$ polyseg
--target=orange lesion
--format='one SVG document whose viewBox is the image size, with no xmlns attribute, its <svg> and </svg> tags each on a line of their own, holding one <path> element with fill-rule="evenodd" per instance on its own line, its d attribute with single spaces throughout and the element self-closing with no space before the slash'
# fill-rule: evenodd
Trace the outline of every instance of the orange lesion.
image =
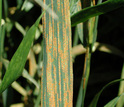
<svg viewBox="0 0 124 107">
<path fill-rule="evenodd" d="M 85 89 L 86 78 L 84 76 L 83 81 L 83 89 Z"/>
<path fill-rule="evenodd" d="M 55 86 L 54 88 L 55 84 L 52 79 L 52 75 L 51 71 L 52 67 L 52 62 L 51 64 L 52 58 L 50 54 L 48 56 L 49 58 L 47 62 L 47 68 L 46 69 L 47 73 L 46 71 L 47 75 L 47 79 L 46 77 L 47 81 L 47 95 L 49 99 L 49 104 L 55 106 L 55 95 L 54 97 L 55 91 L 54 93 L 55 89 Z"/>
<path fill-rule="evenodd" d="M 54 106 L 52 107 L 59 106 L 60 106 L 62 101 L 64 100 L 64 107 L 72 107 L 73 81 L 72 66 L 72 62 L 69 62 L 69 59 L 71 60 L 71 56 L 70 54 L 70 59 L 69 57 L 68 59 L 71 49 L 71 28 L 70 21 L 69 16 L 70 18 L 69 5 L 69 1 L 67 0 L 53 0 L 55 1 L 51 0 L 52 4 L 52 10 L 53 8 L 53 4 L 57 5 L 57 9 L 59 9 L 55 11 L 60 12 L 60 8 L 62 8 L 61 12 L 62 16 L 62 20 L 56 23 L 53 18 L 51 22 L 51 19 L 52 17 L 49 18 L 49 22 L 42 22 L 45 24 L 49 24 L 49 32 L 45 32 L 44 35 L 45 35 L 44 37 L 46 44 L 47 63 L 46 73 L 47 75 L 46 80 L 47 78 L 47 92 L 49 100 L 50 105 L 48 106 Z M 59 29 L 59 25 L 60 26 L 64 27 L 62 29 L 63 35 L 60 35 L 61 33 Z M 59 75 L 59 80 L 57 83 L 56 75 L 58 71 Z M 55 96 L 57 96 L 57 105 L 55 105 Z M 72 71 L 69 71 L 70 73 L 70 75 L 68 74 L 68 70 L 69 65 L 70 63 L 70 70 Z M 53 66 L 54 79 L 52 76 L 53 75 L 51 71 L 52 69 Z M 61 94 L 62 92 L 62 87 L 63 87 L 64 94 L 62 95 Z M 60 75 L 64 75 L 65 76 L 64 79 L 60 77 L 62 76 Z M 54 24 L 57 23 L 57 28 L 55 28 Z M 59 88 L 59 95 L 57 92 L 57 88 Z M 63 36 L 63 39 L 61 40 L 60 36 Z M 63 81 L 64 84 L 62 86 L 61 81 Z M 71 76 L 71 80 L 67 79 L 70 78 L 68 77 Z M 46 29 L 47 29 L 46 26 L 43 28 Z M 65 98 L 63 99 L 62 100 L 62 96 Z M 48 35 L 45 33 L 49 33 Z M 58 66 L 58 70 L 57 72 L 57 68 Z M 68 96 L 69 94 L 69 98 L 68 100 Z M 58 63 L 54 62 L 57 61 Z M 68 83 L 70 82 L 71 84 Z M 56 33 L 56 35 L 54 34 Z M 60 100 L 60 104 L 59 102 Z M 45 20 L 45 17 L 44 18 Z M 56 32 L 55 31 L 56 29 Z"/>
<path fill-rule="evenodd" d="M 59 86 L 59 101 L 62 101 L 61 96 L 61 89 L 62 91 L 61 86 L 62 88 L 61 79 L 61 69 L 60 58 L 58 58 L 58 65 L 59 71 L 58 69 L 59 77 L 59 81 L 58 81 L 60 85 Z"/>
<path fill-rule="evenodd" d="M 57 8 L 59 12 L 60 10 L 60 2 L 61 4 L 60 0 L 57 0 Z"/>
<path fill-rule="evenodd" d="M 54 43 L 53 50 L 53 57 L 57 59 L 57 39 L 56 36 L 55 38 L 53 34 L 53 45 Z"/>
</svg>

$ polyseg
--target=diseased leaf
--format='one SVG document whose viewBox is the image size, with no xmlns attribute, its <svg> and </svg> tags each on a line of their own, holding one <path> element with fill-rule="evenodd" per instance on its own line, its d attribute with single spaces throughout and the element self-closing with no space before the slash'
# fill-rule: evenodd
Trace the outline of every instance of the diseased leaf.
<svg viewBox="0 0 124 107">
<path fill-rule="evenodd" d="M 42 0 L 34 0 L 37 4 L 47 11 L 55 20 L 58 20 L 59 18 L 57 14 L 48 6 L 50 5 L 46 5 Z"/>
<path fill-rule="evenodd" d="M 43 0 L 46 5 L 48 4 L 52 4 L 50 8 L 58 15 L 59 19 L 57 20 L 55 20 L 47 11 L 44 15 L 43 18 L 43 26 L 44 30 L 43 35 L 44 44 L 43 55 L 43 70 L 41 74 L 41 107 L 72 107 L 73 85 L 73 78 L 72 63 L 71 44 L 71 30 L 70 15 L 69 4 L 69 0 Z"/>
</svg>

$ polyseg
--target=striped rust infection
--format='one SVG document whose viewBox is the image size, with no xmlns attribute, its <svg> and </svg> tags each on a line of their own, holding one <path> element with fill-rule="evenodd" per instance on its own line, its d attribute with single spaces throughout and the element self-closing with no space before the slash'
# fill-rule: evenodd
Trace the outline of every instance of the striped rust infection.
<svg viewBox="0 0 124 107">
<path fill-rule="evenodd" d="M 50 14 L 46 12 L 44 15 L 43 20 L 43 26 L 44 31 L 43 33 L 44 41 L 44 45 L 43 62 L 44 60 L 43 67 L 41 83 L 41 107 L 72 107 L 73 91 L 73 78 L 72 65 L 71 46 L 71 28 L 70 17 L 69 0 L 44 0 L 44 3 L 48 5 L 51 3 L 51 9 L 58 15 L 59 19 L 57 20 L 54 19 Z"/>
</svg>

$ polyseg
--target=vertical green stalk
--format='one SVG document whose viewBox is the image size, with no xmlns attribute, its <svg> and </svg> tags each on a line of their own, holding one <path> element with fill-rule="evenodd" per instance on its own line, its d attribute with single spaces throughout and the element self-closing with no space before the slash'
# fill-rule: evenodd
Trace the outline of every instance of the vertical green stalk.
<svg viewBox="0 0 124 107">
<path fill-rule="evenodd" d="M 84 107 L 84 103 L 86 91 L 89 77 L 90 71 L 90 66 L 91 54 L 92 50 L 91 52 L 92 49 L 91 44 L 91 40 L 90 42 L 92 34 L 91 31 L 91 25 L 92 25 L 90 21 L 93 19 L 89 19 L 88 21 L 84 22 L 84 42 L 86 47 L 86 51 L 85 58 L 84 67 L 82 79 L 82 85 L 81 86 L 83 90 L 81 91 L 83 91 L 82 94 L 82 107 Z M 92 2 L 91 4 L 91 0 L 83 0 L 83 8 L 85 8 L 91 6 Z"/>
<path fill-rule="evenodd" d="M 7 0 L 3 0 L 4 10 L 4 15 L 6 19 L 8 15 L 8 7 Z"/>
<path fill-rule="evenodd" d="M 90 64 L 92 49 L 93 46 L 96 41 L 97 29 L 98 20 L 98 16 L 93 18 L 92 18 L 85 22 L 83 24 L 84 28 L 83 26 L 84 33 L 83 31 L 84 35 L 84 38 L 83 39 L 84 43 L 83 43 L 86 48 L 85 60 L 83 74 L 81 83 L 78 97 L 76 105 L 76 107 L 80 107 L 82 103 L 82 107 L 84 107 L 84 103 L 86 91 L 89 77 L 90 71 Z M 95 5 L 95 1 L 93 0 L 83 0 L 83 8 L 85 8 L 90 6 Z M 98 3 L 99 3 L 103 2 L 99 0 Z"/>
<path fill-rule="evenodd" d="M 2 61 L 1 63 L 2 59 L 2 45 L 1 47 L 2 39 L 2 29 L 1 25 L 2 17 L 2 0 L 0 0 L 0 72 L 2 68 Z"/>
<path fill-rule="evenodd" d="M 98 16 L 96 17 L 94 17 L 83 23 L 84 36 L 83 40 L 84 38 L 84 43 L 83 43 L 86 48 L 85 61 L 84 67 L 83 74 L 82 78 L 79 92 L 77 101 L 76 106 L 76 107 L 80 107 L 82 103 L 82 107 L 84 107 L 84 103 L 86 91 L 89 77 L 90 71 L 90 63 L 92 50 L 93 46 L 96 41 L 97 35 L 97 30 L 98 20 Z M 83 8 L 85 8 L 90 6 L 95 5 L 95 0 L 83 0 Z M 98 0 L 98 3 L 96 4 L 100 4 L 102 1 L 103 0 Z"/>
<path fill-rule="evenodd" d="M 34 107 L 39 107 L 41 98 L 41 89 L 40 87 L 39 94 L 37 97 Z"/>
<path fill-rule="evenodd" d="M 2 57 L 1 48 L 1 36 L 2 38 L 1 33 L 2 35 L 1 30 L 2 26 L 1 28 L 2 15 L 2 0 L 0 0 L 0 63 L 1 61 L 1 55 Z"/>
<path fill-rule="evenodd" d="M 77 31 L 78 31 L 79 38 L 82 44 L 83 44 L 83 40 L 84 42 L 83 37 L 84 37 L 83 34 L 83 23 L 81 23 L 76 26 L 77 27 Z M 81 2 L 80 0 L 77 4 L 77 11 L 80 11 L 82 8 Z"/>
<path fill-rule="evenodd" d="M 75 30 L 73 42 L 73 47 L 77 45 L 80 38 L 80 40 L 83 45 L 83 23 L 78 24 L 75 28 Z M 75 4 L 77 4 L 74 12 L 75 13 L 81 10 L 82 9 L 81 2 L 80 0 L 78 3 Z M 75 57 L 76 56 L 73 56 L 73 60 Z"/>
<path fill-rule="evenodd" d="M 1 22 L 2 16 L 2 0 L 0 0 L 0 26 L 1 26 Z M 0 28 L 1 28 L 1 27 L 0 27 Z"/>
<path fill-rule="evenodd" d="M 74 35 L 73 44 L 72 42 L 73 46 L 73 47 L 77 45 L 78 43 L 79 38 L 78 35 L 77 26 L 76 26 Z"/>
<path fill-rule="evenodd" d="M 116 106 L 117 107 L 123 107 L 124 105 L 124 96 L 121 96 Z M 124 93 L 124 81 L 121 81 L 120 84 L 119 88 L 119 92 L 118 95 L 122 95 L 120 94 Z M 121 77 L 121 79 L 124 79 L 124 63 L 123 65 Z"/>
<path fill-rule="evenodd" d="M 78 96 L 76 104 L 76 107 L 81 107 L 82 104 L 82 107 L 84 107 L 84 103 L 86 91 L 88 81 L 90 72 L 90 65 L 91 53 L 89 49 L 91 48 L 87 47 L 86 50 L 87 50 L 85 56 L 85 61 L 83 74 L 80 87 Z"/>
<path fill-rule="evenodd" d="M 73 80 L 72 63 L 71 44 L 71 28 L 70 17 L 69 0 L 44 0 L 44 3 L 48 5 L 49 4 L 51 4 L 51 7 L 54 12 L 58 15 L 59 19 L 57 20 L 54 19 L 49 13 L 45 13 L 43 19 L 43 23 L 44 33 L 43 31 L 44 37 L 44 41 L 43 60 L 43 71 L 41 75 L 41 107 L 72 107 L 73 93 Z"/>
</svg>

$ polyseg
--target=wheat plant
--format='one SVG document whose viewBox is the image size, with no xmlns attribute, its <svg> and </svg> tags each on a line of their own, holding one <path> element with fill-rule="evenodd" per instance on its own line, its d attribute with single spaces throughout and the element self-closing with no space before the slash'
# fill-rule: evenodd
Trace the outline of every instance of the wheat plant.
<svg viewBox="0 0 124 107">
<path fill-rule="evenodd" d="M 98 102 L 102 93 L 106 88 L 115 83 L 120 83 L 120 85 L 117 97 L 110 100 L 101 106 L 108 107 L 123 107 L 124 105 L 123 94 L 124 96 L 124 87 L 123 83 L 124 77 L 124 69 L 122 69 L 122 73 L 120 74 L 120 78 L 112 81 L 105 85 L 93 95 L 92 100 L 89 100 L 90 103 L 85 102 L 88 94 L 87 89 L 88 88 L 90 75 L 92 76 L 92 57 L 94 52 L 99 51 L 112 55 L 119 56 L 122 60 L 124 57 L 123 51 L 119 49 L 113 45 L 104 43 L 100 43 L 98 40 L 99 36 L 99 23 L 101 15 L 107 14 L 111 14 L 111 12 L 115 12 L 120 17 L 116 17 L 112 18 L 108 15 L 109 20 L 105 26 L 113 24 L 109 29 L 108 27 L 108 32 L 114 29 L 118 24 L 120 19 L 120 26 L 122 28 L 121 22 L 124 22 L 123 17 L 124 4 L 124 0 L 18 0 L 12 1 L 4 0 L 0 0 L 0 106 L 7 107 L 25 107 L 23 106 L 30 107 L 73 107 L 84 107 L 88 106 L 91 107 L 95 107 L 100 106 Z M 84 56 L 80 61 L 83 67 L 80 72 L 77 70 L 75 71 L 73 65 L 76 63 L 76 58 L 80 55 Z M 77 84 L 81 84 L 80 85 L 77 92 L 75 92 L 76 80 L 78 80 Z M 77 78 L 75 72 L 81 77 Z M 117 12 L 120 8 L 121 13 L 117 13 Z M 103 28 L 102 32 L 107 32 Z M 123 41 L 121 41 L 121 46 L 123 46 Z M 19 99 L 14 97 L 20 96 Z M 90 93 L 94 93 L 92 89 Z M 113 37 L 112 40 L 116 40 Z M 17 96 L 14 96 L 16 92 Z M 115 21 L 116 18 L 118 22 Z"/>
</svg>

